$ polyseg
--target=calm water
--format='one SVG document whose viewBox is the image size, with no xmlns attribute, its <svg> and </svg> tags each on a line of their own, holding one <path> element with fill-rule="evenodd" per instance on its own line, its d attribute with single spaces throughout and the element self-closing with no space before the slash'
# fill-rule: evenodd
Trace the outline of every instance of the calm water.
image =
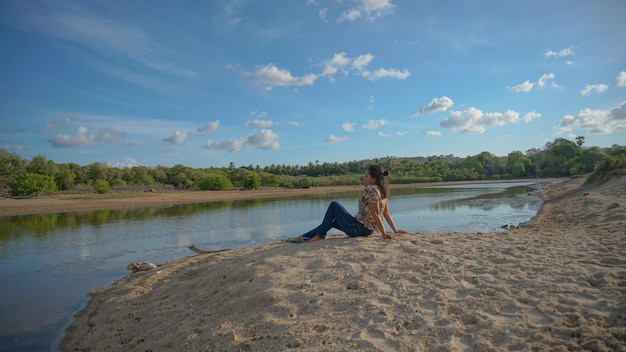
<svg viewBox="0 0 626 352">
<path fill-rule="evenodd" d="M 330 200 L 338 200 L 351 212 L 355 214 L 360 191 L 344 193 L 265 200 L 232 201 L 132 210 L 119 210 L 27 216 L 0 217 L 0 351 L 56 350 L 64 327 L 71 321 L 72 315 L 86 303 L 91 290 L 104 286 L 129 273 L 126 267 L 130 261 L 150 261 L 158 264 L 194 254 L 187 247 L 193 243 L 209 249 L 234 248 L 253 246 L 300 234 L 318 225 Z M 539 185 L 531 183 L 499 183 L 495 184 L 393 189 L 390 210 L 398 227 L 413 232 L 473 232 L 498 231 L 502 225 L 523 223 L 535 215 L 542 201 L 529 193 L 538 190 Z"/>
</svg>

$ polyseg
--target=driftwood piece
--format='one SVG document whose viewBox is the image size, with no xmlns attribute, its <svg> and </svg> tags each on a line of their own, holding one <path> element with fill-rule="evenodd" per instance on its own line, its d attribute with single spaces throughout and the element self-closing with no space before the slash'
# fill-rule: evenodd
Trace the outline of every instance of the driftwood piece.
<svg viewBox="0 0 626 352">
<path fill-rule="evenodd" d="M 200 254 L 204 254 L 215 253 L 220 252 L 227 251 L 230 249 L 211 250 L 202 249 L 202 248 L 194 244 L 193 244 L 188 247 L 188 248 L 193 251 Z"/>
</svg>

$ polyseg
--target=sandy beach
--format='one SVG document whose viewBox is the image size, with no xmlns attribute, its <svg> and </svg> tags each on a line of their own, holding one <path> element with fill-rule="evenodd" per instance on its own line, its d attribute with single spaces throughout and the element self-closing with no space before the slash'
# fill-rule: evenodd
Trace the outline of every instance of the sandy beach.
<svg viewBox="0 0 626 352">
<path fill-rule="evenodd" d="M 90 302 L 76 316 L 62 342 L 62 351 L 464 351 L 566 351 L 581 350 L 626 352 L 626 178 L 621 175 L 601 184 L 585 185 L 582 177 L 547 184 L 543 196 L 546 200 L 537 216 L 515 229 L 499 233 L 412 233 L 394 241 L 375 236 L 353 239 L 333 235 L 330 239 L 310 244 L 273 243 L 257 247 L 207 254 L 197 254 L 164 264 L 155 269 L 130 274 L 110 285 L 93 291 Z"/>
</svg>

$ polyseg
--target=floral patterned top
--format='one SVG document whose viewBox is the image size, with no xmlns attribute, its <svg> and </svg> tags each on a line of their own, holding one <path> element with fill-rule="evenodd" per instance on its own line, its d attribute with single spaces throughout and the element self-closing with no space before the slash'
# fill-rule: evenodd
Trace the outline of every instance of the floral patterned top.
<svg viewBox="0 0 626 352">
<path fill-rule="evenodd" d="M 356 220 L 364 224 L 366 228 L 367 228 L 373 231 L 378 231 L 375 218 L 371 212 L 369 206 L 372 203 L 379 203 L 380 214 L 382 214 L 384 204 L 379 187 L 376 185 L 369 185 L 364 188 L 363 194 L 359 200 L 358 211 L 355 217 Z"/>
</svg>

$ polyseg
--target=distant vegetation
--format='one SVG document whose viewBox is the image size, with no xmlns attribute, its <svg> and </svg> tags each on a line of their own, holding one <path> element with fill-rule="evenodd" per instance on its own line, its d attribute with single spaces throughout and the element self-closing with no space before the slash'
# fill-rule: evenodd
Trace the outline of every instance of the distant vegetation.
<svg viewBox="0 0 626 352">
<path fill-rule="evenodd" d="M 312 186 L 359 185 L 367 165 L 376 163 L 392 172 L 391 183 L 411 183 L 476 180 L 493 180 L 535 177 L 558 177 L 590 173 L 596 168 L 622 169 L 626 168 L 626 146 L 614 145 L 610 148 L 584 147 L 584 137 L 578 137 L 575 142 L 560 137 L 548 143 L 541 149 L 532 149 L 525 152 L 514 151 L 505 156 L 496 156 L 488 152 L 462 158 L 449 155 L 422 157 L 387 157 L 369 160 L 328 163 L 310 162 L 306 165 L 271 165 L 263 167 L 250 165 L 236 168 L 234 164 L 223 168 L 193 168 L 182 165 L 149 167 L 141 166 L 120 169 L 98 162 L 84 166 L 73 163 L 59 164 L 40 155 L 27 160 L 6 151 L 0 151 L 0 193 L 5 195 L 26 196 L 63 192 L 94 193 L 151 191 L 157 189 L 192 190 L 256 189 L 262 187 L 274 187 L 307 188 Z"/>
</svg>

